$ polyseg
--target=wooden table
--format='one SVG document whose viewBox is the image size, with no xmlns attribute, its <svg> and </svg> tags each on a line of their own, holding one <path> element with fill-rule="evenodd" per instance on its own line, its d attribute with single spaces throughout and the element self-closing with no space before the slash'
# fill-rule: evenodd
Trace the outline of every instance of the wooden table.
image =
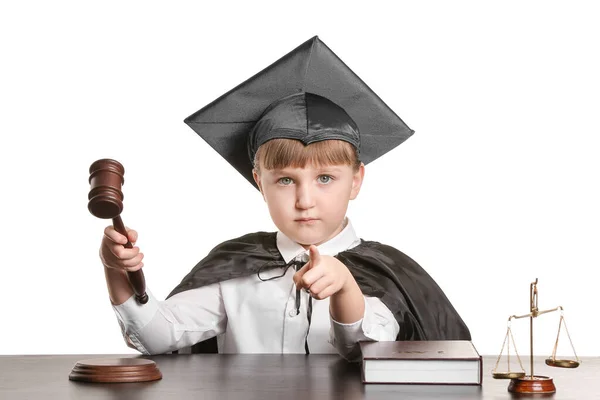
<svg viewBox="0 0 600 400">
<path fill-rule="evenodd" d="M 285 400 L 302 399 L 392 399 L 397 400 L 420 399 L 512 399 L 518 397 L 507 392 L 508 381 L 492 379 L 490 372 L 495 362 L 495 357 L 484 357 L 484 381 L 482 386 L 398 385 L 365 385 L 360 382 L 360 364 L 351 364 L 333 355 L 220 355 L 199 354 L 195 355 L 166 355 L 146 357 L 155 360 L 163 375 L 163 380 L 143 383 L 99 384 L 75 382 L 67 378 L 76 361 L 89 358 L 116 357 L 112 355 L 50 355 L 28 356 L 0 356 L 0 399 L 126 399 L 130 400 L 205 399 L 231 400 L 236 399 L 281 399 Z M 574 370 L 546 367 L 541 358 L 536 360 L 536 374 L 553 376 L 557 390 L 556 394 L 544 397 L 559 400 L 587 400 L 600 399 L 600 358 L 584 358 L 581 366 Z M 120 357 L 136 357 L 128 355 Z"/>
</svg>

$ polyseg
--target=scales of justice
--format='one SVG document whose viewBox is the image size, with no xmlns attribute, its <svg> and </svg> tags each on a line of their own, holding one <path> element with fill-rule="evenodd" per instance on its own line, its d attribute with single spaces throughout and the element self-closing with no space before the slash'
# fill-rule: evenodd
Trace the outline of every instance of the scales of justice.
<svg viewBox="0 0 600 400">
<path fill-rule="evenodd" d="M 560 311 L 560 317 L 558 331 L 552 354 L 550 357 L 545 360 L 546 365 L 553 367 L 568 368 L 576 368 L 580 365 L 581 361 L 576 354 L 572 341 L 567 328 L 564 316 L 564 309 L 560 306 L 552 309 L 540 311 L 538 307 L 538 292 L 537 288 L 538 278 L 530 284 L 530 313 L 518 316 L 514 315 L 509 317 L 507 330 L 501 350 L 492 373 L 493 378 L 498 379 L 510 379 L 511 381 L 508 387 L 508 391 L 512 393 L 519 393 L 530 394 L 541 393 L 543 394 L 556 392 L 556 388 L 551 377 L 534 374 L 533 352 L 533 323 L 534 319 L 543 314 Z M 516 348 L 515 342 L 512 334 L 511 325 L 513 319 L 520 319 L 523 318 L 529 318 L 530 322 L 530 374 L 526 373 Z M 557 359 L 556 356 L 560 333 L 563 326 L 572 348 L 575 360 L 567 359 Z M 510 349 L 511 341 L 512 341 L 515 354 L 521 369 L 520 371 L 511 371 L 510 366 Z M 498 371 L 501 358 L 506 346 L 507 352 L 507 371 Z"/>
</svg>

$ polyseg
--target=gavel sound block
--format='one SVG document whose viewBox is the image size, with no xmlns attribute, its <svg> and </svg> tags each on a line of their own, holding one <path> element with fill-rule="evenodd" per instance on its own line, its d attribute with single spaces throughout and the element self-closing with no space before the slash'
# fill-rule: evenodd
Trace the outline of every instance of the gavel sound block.
<svg viewBox="0 0 600 400">
<path fill-rule="evenodd" d="M 102 159 L 93 163 L 90 167 L 90 179 L 91 189 L 88 196 L 89 201 L 88 206 L 90 212 L 96 217 L 106 219 L 112 219 L 115 229 L 120 233 L 127 236 L 125 228 L 120 216 L 123 209 L 123 195 L 120 188 L 124 182 L 124 168 L 118 161 L 107 159 Z M 99 358 L 82 360 L 76 363 L 69 376 L 69 380 L 86 382 L 107 383 L 140 382 L 159 380 L 162 376 L 154 361 L 141 358 Z M 141 304 L 145 304 L 149 300 L 145 290 L 145 280 L 142 270 L 128 273 L 128 279 L 135 293 L 136 300 Z M 132 244 L 128 241 L 125 247 L 132 248 Z"/>
<path fill-rule="evenodd" d="M 122 358 L 106 359 L 99 358 L 78 361 L 69 376 L 70 380 L 76 381 L 100 383 L 112 383 L 141 382 L 158 380 L 162 378 L 162 374 L 156 366 L 154 361 L 141 358 Z"/>
</svg>

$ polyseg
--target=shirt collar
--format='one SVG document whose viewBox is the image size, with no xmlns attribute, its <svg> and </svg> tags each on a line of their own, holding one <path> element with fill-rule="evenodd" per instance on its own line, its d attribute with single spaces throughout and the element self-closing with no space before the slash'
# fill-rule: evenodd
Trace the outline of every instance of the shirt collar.
<svg viewBox="0 0 600 400">
<path fill-rule="evenodd" d="M 340 252 L 344 251 L 356 246 L 360 243 L 360 239 L 357 235 L 349 219 L 346 217 L 346 226 L 334 237 L 318 246 L 319 253 L 325 255 L 334 256 Z M 308 250 L 303 247 L 299 244 L 288 237 L 279 230 L 276 237 L 278 250 L 283 257 L 286 264 L 296 257 L 301 256 L 303 261 L 308 261 Z"/>
</svg>

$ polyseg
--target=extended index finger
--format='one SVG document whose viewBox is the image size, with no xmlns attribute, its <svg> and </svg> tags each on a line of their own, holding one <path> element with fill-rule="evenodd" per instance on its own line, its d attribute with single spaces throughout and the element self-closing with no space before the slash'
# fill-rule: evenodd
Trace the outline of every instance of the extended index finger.
<svg viewBox="0 0 600 400">
<path fill-rule="evenodd" d="M 315 245 L 310 245 L 309 250 L 310 264 L 313 266 L 317 265 L 320 261 L 321 257 L 320 253 L 318 249 Z"/>
</svg>

